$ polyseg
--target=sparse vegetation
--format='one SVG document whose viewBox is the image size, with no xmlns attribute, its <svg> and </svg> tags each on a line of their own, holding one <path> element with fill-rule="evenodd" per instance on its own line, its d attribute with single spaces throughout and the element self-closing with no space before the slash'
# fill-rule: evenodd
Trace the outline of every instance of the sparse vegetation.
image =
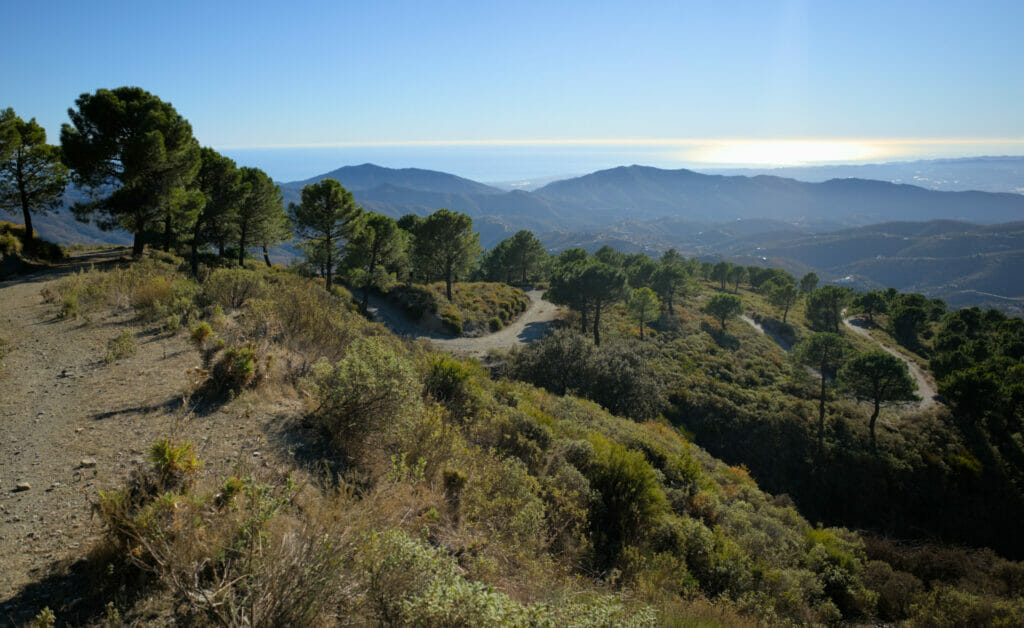
<svg viewBox="0 0 1024 628">
<path fill-rule="evenodd" d="M 134 334 L 129 330 L 125 330 L 116 337 L 108 341 L 107 346 L 107 351 L 105 355 L 104 360 L 107 364 L 111 364 L 123 358 L 128 357 L 137 353 L 138 349 Z"/>
</svg>

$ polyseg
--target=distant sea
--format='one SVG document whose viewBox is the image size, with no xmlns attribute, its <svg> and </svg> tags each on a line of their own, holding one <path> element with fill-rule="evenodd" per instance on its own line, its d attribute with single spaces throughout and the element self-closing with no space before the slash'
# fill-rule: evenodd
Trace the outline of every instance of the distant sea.
<svg viewBox="0 0 1024 628">
<path fill-rule="evenodd" d="M 345 166 L 369 163 L 392 168 L 420 168 L 445 172 L 481 182 L 524 182 L 536 179 L 587 174 L 596 170 L 634 164 L 668 168 L 692 167 L 696 165 L 676 160 L 671 150 L 659 150 L 646 146 L 491 146 L 460 145 L 456 146 L 402 146 L 228 149 L 218 149 L 241 166 L 259 167 L 276 181 L 285 182 L 307 179 Z"/>
</svg>

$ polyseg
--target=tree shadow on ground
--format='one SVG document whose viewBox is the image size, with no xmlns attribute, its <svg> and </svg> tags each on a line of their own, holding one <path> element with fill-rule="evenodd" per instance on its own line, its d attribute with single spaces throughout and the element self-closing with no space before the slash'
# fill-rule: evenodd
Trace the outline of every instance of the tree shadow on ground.
<svg viewBox="0 0 1024 628">
<path fill-rule="evenodd" d="M 92 625 L 101 622 L 108 609 L 108 604 L 121 609 L 130 607 L 150 592 L 152 581 L 146 574 L 124 563 L 116 556 L 98 545 L 84 558 L 73 561 L 66 560 L 53 562 L 41 578 L 24 586 L 10 598 L 0 602 L 0 622 L 12 626 L 26 626 L 45 608 L 50 608 L 57 620 L 57 625 L 71 626 Z"/>
<path fill-rule="evenodd" d="M 701 330 L 709 334 L 716 343 L 722 348 L 732 350 L 738 349 L 740 345 L 739 338 L 720 328 L 713 327 L 705 321 L 700 324 Z"/>
</svg>

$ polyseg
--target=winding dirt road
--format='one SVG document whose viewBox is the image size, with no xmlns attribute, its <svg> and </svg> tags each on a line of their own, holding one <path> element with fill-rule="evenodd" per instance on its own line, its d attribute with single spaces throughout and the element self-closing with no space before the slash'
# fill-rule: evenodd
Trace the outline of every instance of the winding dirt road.
<svg viewBox="0 0 1024 628">
<path fill-rule="evenodd" d="M 474 357 L 483 357 L 492 349 L 508 349 L 517 345 L 529 343 L 542 337 L 556 316 L 558 307 L 542 298 L 543 292 L 539 290 L 533 290 L 526 293 L 531 301 L 528 309 L 509 325 L 497 332 L 478 337 L 451 337 L 436 331 L 428 330 L 414 322 L 409 320 L 400 308 L 379 297 L 371 297 L 368 309 L 376 321 L 380 322 L 397 334 L 415 340 L 425 340 L 437 347 L 446 351 Z"/>
<path fill-rule="evenodd" d="M 888 353 L 902 360 L 907 364 L 909 371 L 917 386 L 917 394 L 921 399 L 919 407 L 927 407 L 937 404 L 936 399 L 938 395 L 936 384 L 929 374 L 919 367 L 916 363 L 897 351 L 883 344 L 871 335 L 867 329 L 862 326 L 862 320 L 846 317 L 844 312 L 843 324 L 857 334 L 870 340 Z M 745 314 L 740 316 L 741 319 L 760 333 L 768 336 L 781 348 L 788 353 L 793 348 L 782 339 L 769 332 L 752 318 Z M 817 376 L 817 371 L 812 372 Z"/>
<path fill-rule="evenodd" d="M 931 376 L 922 369 L 914 362 L 895 350 L 885 345 L 872 336 L 863 325 L 863 320 L 846 317 L 844 312 L 843 324 L 855 333 L 870 340 L 886 352 L 902 360 L 907 364 L 910 374 L 916 382 L 918 395 L 921 399 L 920 407 L 928 407 L 936 404 L 938 393 L 935 383 Z"/>
</svg>

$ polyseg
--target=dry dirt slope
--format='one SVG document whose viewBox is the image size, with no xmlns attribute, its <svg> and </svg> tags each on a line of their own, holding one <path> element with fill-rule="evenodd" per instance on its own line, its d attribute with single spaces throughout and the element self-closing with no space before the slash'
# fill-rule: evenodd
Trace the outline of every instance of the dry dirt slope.
<svg viewBox="0 0 1024 628">
<path fill-rule="evenodd" d="M 0 283 L 0 335 L 10 343 L 0 371 L 0 566 L 0 623 L 22 619 L 26 600 L 19 590 L 46 574 L 54 561 L 84 555 L 84 549 L 100 531 L 98 522 L 89 515 L 98 490 L 117 485 L 132 467 L 145 459 L 149 445 L 159 438 L 175 434 L 195 442 L 209 474 L 219 471 L 259 449 L 270 417 L 247 409 L 243 399 L 201 417 L 187 417 L 181 403 L 187 389 L 186 370 L 198 361 L 182 335 L 170 336 L 138 324 L 131 310 L 114 311 L 88 322 L 56 318 L 57 306 L 44 303 L 40 291 L 55 284 L 65 274 L 93 263 L 114 263 L 121 252 L 83 255 L 60 267 Z M 105 363 L 106 343 L 127 328 L 135 333 L 138 354 L 111 364 Z M 275 455 L 263 449 L 261 463 Z M 54 600 L 56 607 L 74 600 Z M 28 490 L 18 490 L 21 482 L 29 484 Z"/>
</svg>

